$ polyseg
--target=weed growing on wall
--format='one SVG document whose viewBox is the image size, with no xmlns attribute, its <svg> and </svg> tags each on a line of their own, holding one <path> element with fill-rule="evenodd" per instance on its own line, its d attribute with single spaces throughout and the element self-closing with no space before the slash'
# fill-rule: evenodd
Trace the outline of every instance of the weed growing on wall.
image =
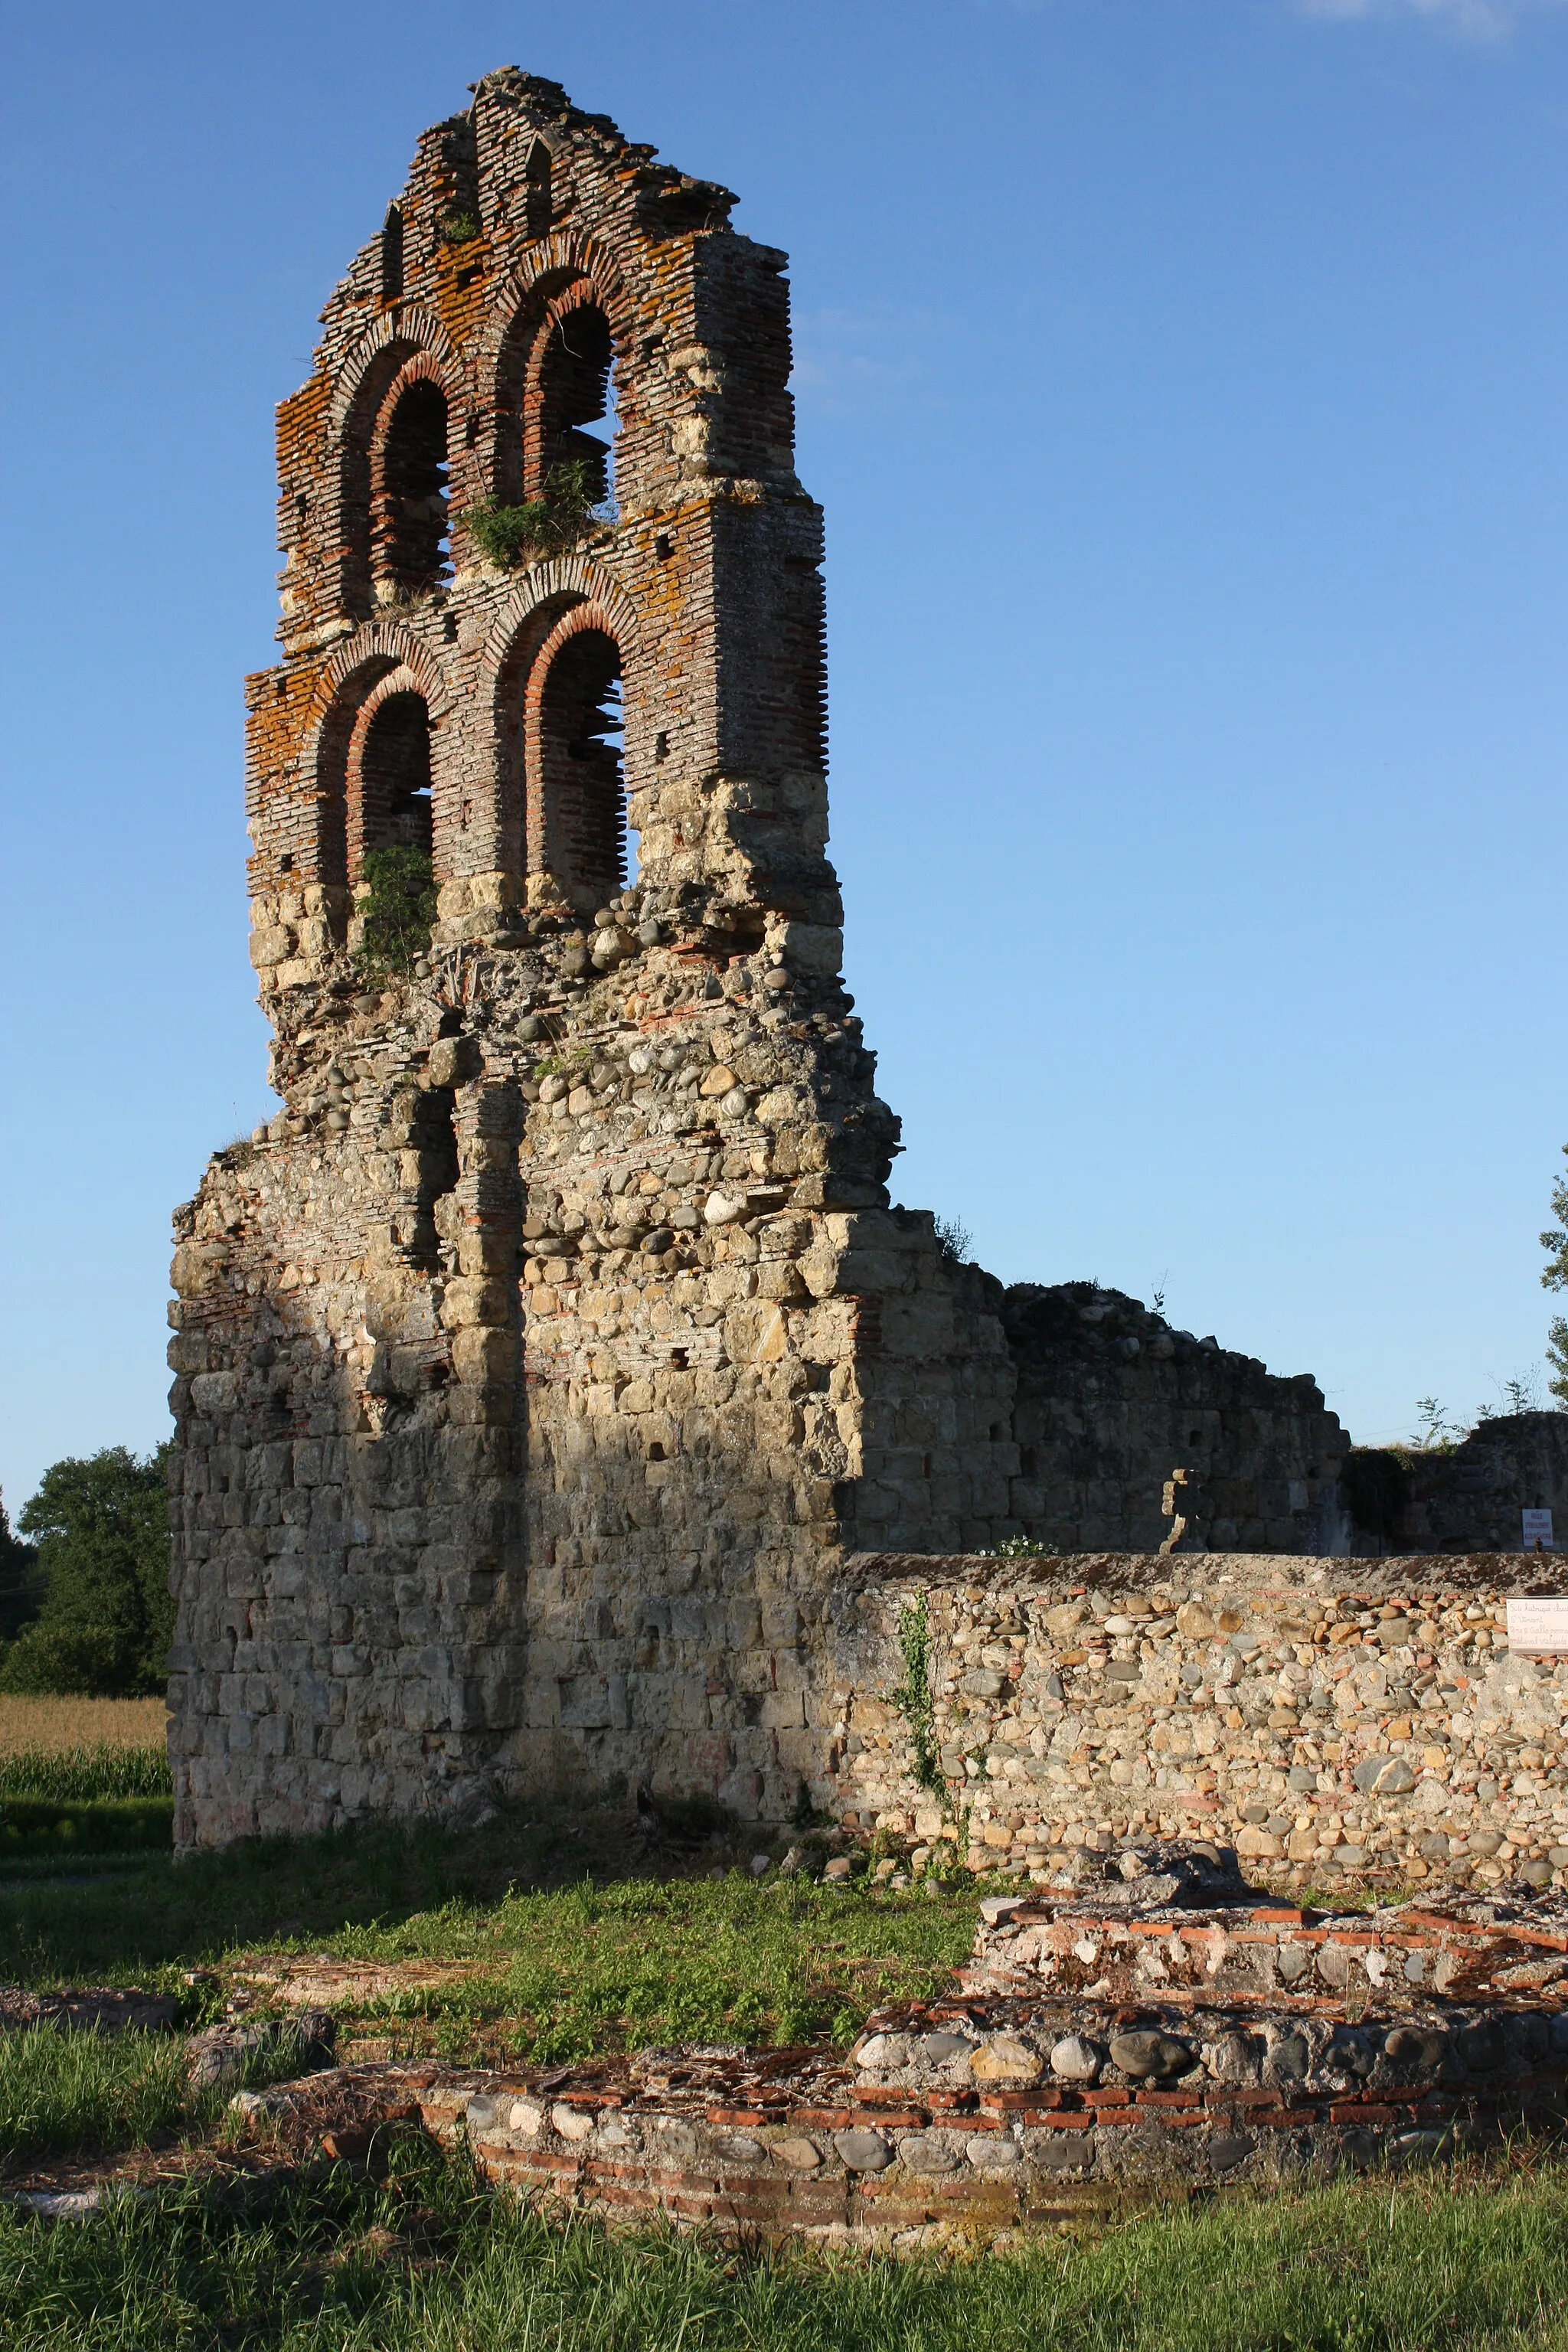
<svg viewBox="0 0 1568 2352">
<path fill-rule="evenodd" d="M 500 569 L 513 570 L 526 560 L 576 543 L 595 514 L 588 467 L 582 460 L 573 460 L 557 465 L 546 478 L 542 496 L 511 505 L 489 498 L 466 509 L 459 520 L 487 560 Z"/>
<path fill-rule="evenodd" d="M 368 853 L 363 868 L 369 893 L 360 903 L 363 929 L 357 960 L 367 979 L 409 975 L 417 959 L 426 951 L 437 911 L 437 891 L 431 857 L 424 852 L 405 845 L 395 845 Z"/>
<path fill-rule="evenodd" d="M 956 1267 L 967 1263 L 973 1247 L 973 1235 L 969 1228 L 959 1218 L 938 1215 L 933 1220 L 933 1233 L 941 1255 L 950 1265 Z"/>
<path fill-rule="evenodd" d="M 458 207 L 451 207 L 441 216 L 439 233 L 444 243 L 454 246 L 470 242 L 480 235 L 480 223 L 473 212 Z"/>
<path fill-rule="evenodd" d="M 945 1789 L 937 1745 L 931 1683 L 931 1657 L 928 1604 L 923 1593 L 899 1612 L 898 1632 L 904 1669 L 904 1681 L 889 1695 L 891 1704 L 902 1715 L 909 1728 L 911 1746 L 913 1776 L 919 1785 L 945 1798 Z"/>
</svg>

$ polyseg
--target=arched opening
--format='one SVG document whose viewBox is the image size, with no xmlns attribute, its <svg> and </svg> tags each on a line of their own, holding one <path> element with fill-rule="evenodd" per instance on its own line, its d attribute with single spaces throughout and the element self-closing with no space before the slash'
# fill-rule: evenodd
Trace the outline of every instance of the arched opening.
<svg viewBox="0 0 1568 2352">
<path fill-rule="evenodd" d="M 531 873 L 549 875 L 578 912 L 591 914 L 626 886 L 628 859 L 633 855 L 622 771 L 621 651 L 605 628 L 572 614 L 552 635 L 539 655 L 528 688 L 528 861 Z"/>
<path fill-rule="evenodd" d="M 374 850 L 397 845 L 416 850 L 428 859 L 432 853 L 431 753 L 427 707 L 423 697 L 413 690 L 396 690 L 367 704 L 350 744 L 347 785 L 350 880 L 361 880 L 365 858 Z"/>
<path fill-rule="evenodd" d="M 597 302 L 578 299 L 555 309 L 542 331 L 534 356 L 529 486 L 531 495 L 548 495 L 552 478 L 571 483 L 584 508 L 605 507 L 613 501 L 616 416 L 613 341 L 608 318 Z"/>
<path fill-rule="evenodd" d="M 384 302 L 400 299 L 404 291 L 404 225 L 401 208 L 395 203 L 388 206 L 381 239 L 381 293 Z"/>
<path fill-rule="evenodd" d="M 438 383 L 419 376 L 394 394 L 391 414 L 377 435 L 378 449 L 372 511 L 373 567 L 378 592 L 422 593 L 445 584 L 450 578 L 447 499 L 447 404 Z"/>
<path fill-rule="evenodd" d="M 526 160 L 524 180 L 524 228 L 528 237 L 536 238 L 547 234 L 551 224 L 552 205 L 552 159 L 549 147 L 541 140 L 535 142 Z"/>
</svg>

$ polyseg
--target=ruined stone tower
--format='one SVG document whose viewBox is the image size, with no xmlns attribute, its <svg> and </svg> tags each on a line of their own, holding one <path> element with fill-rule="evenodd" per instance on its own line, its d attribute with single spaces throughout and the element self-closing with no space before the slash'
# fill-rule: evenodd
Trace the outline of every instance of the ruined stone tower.
<svg viewBox="0 0 1568 2352">
<path fill-rule="evenodd" d="M 665 167 L 550 83 L 504 69 L 422 140 L 407 184 L 328 303 L 311 379 L 279 412 L 282 660 L 247 683 L 252 949 L 284 1108 L 254 1142 L 218 1154 L 176 1223 L 174 1731 L 181 1840 L 322 1827 L 363 1813 L 473 1808 L 491 1792 L 641 1780 L 711 1790 L 744 1814 L 780 1817 L 830 1769 L 819 1665 L 834 1572 L 850 1550 L 959 1551 L 1026 1533 L 1083 1541 L 1156 1541 L 1160 1480 L 1203 1439 L 1219 1542 L 1299 1549 L 1318 1541 L 1343 1442 L 1316 1391 L 1175 1334 L 1112 1294 L 1015 1291 L 950 1260 L 925 1213 L 889 1209 L 885 1187 L 898 1133 L 839 979 L 842 908 L 826 854 L 821 515 L 795 478 L 784 257 L 731 230 L 727 193 Z M 427 948 L 403 971 L 365 952 L 374 853 L 400 845 L 431 858 L 437 898 Z"/>
</svg>

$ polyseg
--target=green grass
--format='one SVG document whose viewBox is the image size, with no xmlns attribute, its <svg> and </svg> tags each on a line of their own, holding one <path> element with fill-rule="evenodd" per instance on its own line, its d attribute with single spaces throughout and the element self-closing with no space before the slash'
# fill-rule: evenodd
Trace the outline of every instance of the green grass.
<svg viewBox="0 0 1568 2352">
<path fill-rule="evenodd" d="M 45 2025 L 0 2036 L 0 2160 L 59 2152 L 124 2149 L 166 2132 L 190 2116 L 184 2039 L 169 2034 L 62 2032 Z"/>
<path fill-rule="evenodd" d="M 491 2014 L 509 2021 L 508 2045 L 519 2054 L 551 2063 L 607 2050 L 696 2040 L 786 2045 L 826 2040 L 847 2045 L 872 2008 L 889 1999 L 930 1997 L 944 1990 L 973 1940 L 973 1900 L 951 1896 L 937 1904 L 829 1891 L 795 1882 L 765 1888 L 734 1874 L 722 1880 L 575 1887 L 551 1894 L 515 1895 L 486 1913 L 454 1904 L 399 1926 L 345 1933 L 332 1942 L 342 1956 L 391 1960 L 441 1957 L 472 1958 L 483 1970 L 463 1989 L 403 1997 L 401 2011 L 443 2017 L 452 2030 Z"/>
<path fill-rule="evenodd" d="M 86 1802 L 27 1797 L 0 1797 L 0 1861 L 50 1853 L 68 1858 L 77 1854 L 170 1849 L 173 1822 L 173 1799 L 161 1796 L 136 1796 Z"/>
<path fill-rule="evenodd" d="M 47 2023 L 0 2035 L 0 2173 L 51 2155 L 89 2156 L 124 2151 L 172 2134 L 209 2131 L 223 2115 L 236 2084 L 194 2092 L 188 2087 L 186 2043 L 182 2033 L 62 2032 Z M 255 2086 L 297 2072 L 297 2056 L 286 2047 L 269 2054 L 247 2053 L 239 2080 Z"/>
<path fill-rule="evenodd" d="M 409 2137 L 380 2187 L 341 2165 L 291 2176 L 273 2203 L 208 2176 L 114 2204 L 86 2224 L 47 2225 L 0 2204 L 0 2342 L 21 2352 L 1568 2352 L 1568 2167 L 1371 2180 L 1149 2213 L 1080 2242 L 1050 2237 L 1015 2252 L 961 2260 L 762 2255 L 662 2231 L 609 2235 L 592 2221 L 563 2225 L 483 2189 L 465 2168 Z M 560 2060 L 664 2041 L 844 2042 L 879 2001 L 944 1990 L 973 1937 L 977 1890 L 913 1895 L 728 1876 L 540 1884 L 595 1843 L 511 1819 L 473 1834 L 381 1827 L 149 1864 L 99 1885 L 9 1882 L 0 1893 L 0 1980 L 178 1984 L 182 1969 L 216 1967 L 257 1946 L 374 1962 L 457 1966 L 435 1988 L 405 1987 L 357 2012 L 395 2043 Z M 0 2038 L 0 2160 L 10 2170 L 47 2150 L 123 2149 L 149 2137 L 212 2131 L 224 2095 L 189 2099 L 176 2039 L 58 2035 L 46 2032 Z M 223 1998 L 212 1981 L 182 1990 L 191 2014 Z"/>
<path fill-rule="evenodd" d="M 63 1749 L 25 1748 L 0 1757 L 0 1803 L 12 1799 L 43 1800 L 60 1803 L 78 1803 L 142 1798 L 173 1798 L 173 1778 L 167 1752 L 163 1747 L 125 1747 L 102 1743 Z"/>
<path fill-rule="evenodd" d="M 0 2213 L 0 2338 L 16 2352 L 194 2352 L 263 2346 L 285 2352 L 1543 2352 L 1568 2343 L 1568 2177 L 1560 2171 L 1501 2182 L 1363 2184 L 1140 2218 L 1084 2244 L 1052 2239 L 1015 2254 L 969 2262 L 750 2254 L 662 2231 L 612 2236 L 592 2221 L 561 2227 L 510 2200 L 488 2196 L 464 2170 L 405 2142 L 380 2188 L 337 2168 L 298 2185 L 265 2215 L 193 2187 L 117 2206 L 84 2226 L 50 2226 Z"/>
<path fill-rule="evenodd" d="M 507 1825 L 458 1841 L 434 1829 L 367 1828 L 310 1842 L 267 1843 L 165 1864 L 94 1885 L 11 1883 L 0 1896 L 0 1979 L 26 1983 L 158 1981 L 178 1967 L 221 1965 L 227 1955 L 258 1945 L 364 1960 L 465 1962 L 468 1974 L 434 1990 L 411 1990 L 378 2005 L 382 2016 L 430 2021 L 450 2054 L 468 2049 L 487 2021 L 504 2021 L 504 2047 L 516 2055 L 554 2061 L 680 2039 L 774 2042 L 849 2038 L 879 2001 L 941 1991 L 973 1941 L 976 1898 L 969 1891 L 931 1898 L 827 1889 L 798 1879 L 761 1885 L 735 1872 L 719 1879 L 633 1880 L 528 1892 L 517 1883 L 539 1869 L 546 1834 Z"/>
</svg>

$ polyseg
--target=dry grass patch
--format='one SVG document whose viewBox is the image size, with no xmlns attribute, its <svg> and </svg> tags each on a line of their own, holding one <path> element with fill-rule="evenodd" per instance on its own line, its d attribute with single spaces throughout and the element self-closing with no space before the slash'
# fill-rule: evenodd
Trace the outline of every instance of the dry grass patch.
<svg viewBox="0 0 1568 2352">
<path fill-rule="evenodd" d="M 162 1749 L 166 1742 L 167 1712 L 164 1699 L 154 1697 L 135 1699 L 0 1696 L 0 1758 L 38 1751 L 55 1752 L 101 1748 Z"/>
</svg>

